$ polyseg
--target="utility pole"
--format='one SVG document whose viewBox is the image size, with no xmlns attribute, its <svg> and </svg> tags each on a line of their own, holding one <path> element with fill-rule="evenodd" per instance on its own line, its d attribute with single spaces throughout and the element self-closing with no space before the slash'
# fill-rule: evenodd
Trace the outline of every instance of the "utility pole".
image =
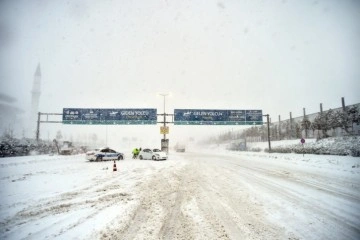
<svg viewBox="0 0 360 240">
<path fill-rule="evenodd" d="M 165 105 L 166 107 L 165 103 L 166 105 L 165 97 L 169 95 L 170 94 L 165 93 L 167 94 L 163 93 L 165 94 L 158 94 L 162 96 L 163 96 L 163 110 L 164 108 L 163 113 L 163 123 L 164 131 L 163 138 L 165 142 L 166 138 L 166 130 L 165 132 L 166 126 L 166 112 Z"/>
<path fill-rule="evenodd" d="M 61 113 L 44 113 L 38 112 L 37 128 L 36 131 L 36 139 L 37 143 L 39 141 L 40 131 L 40 124 L 43 123 L 62 123 L 62 121 L 55 121 L 49 120 L 49 116 L 58 115 L 64 115 Z M 46 116 L 46 120 L 41 120 L 41 115 L 45 115 Z"/>
<path fill-rule="evenodd" d="M 106 125 L 106 144 L 105 144 L 107 148 L 108 146 L 108 125 Z"/>
<path fill-rule="evenodd" d="M 161 142 L 161 149 L 163 152 L 165 149 L 168 154 L 168 144 L 169 144 L 167 139 L 166 138 L 167 127 L 166 126 L 166 96 L 170 95 L 167 93 L 161 93 L 160 96 L 163 96 L 163 110 L 164 108 L 163 115 L 163 138 Z"/>
<path fill-rule="evenodd" d="M 39 142 L 40 128 L 40 120 L 41 114 L 39 111 L 38 114 L 37 126 L 36 133 L 36 141 Z"/>
</svg>

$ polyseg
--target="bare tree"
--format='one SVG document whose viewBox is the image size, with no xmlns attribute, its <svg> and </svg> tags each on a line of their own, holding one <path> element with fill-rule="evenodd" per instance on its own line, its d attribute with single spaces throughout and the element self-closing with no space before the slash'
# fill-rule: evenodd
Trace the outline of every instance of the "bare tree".
<svg viewBox="0 0 360 240">
<path fill-rule="evenodd" d="M 58 143 L 63 137 L 62 134 L 60 130 L 58 130 L 56 134 L 56 139 Z"/>
<path fill-rule="evenodd" d="M 301 132 L 301 127 L 299 123 L 295 123 L 295 130 L 296 138 L 301 138 L 302 137 Z"/>
<path fill-rule="evenodd" d="M 91 140 L 93 145 L 96 145 L 96 143 L 98 139 L 97 134 L 95 134 L 95 133 L 91 135 Z"/>
<path fill-rule="evenodd" d="M 4 131 L 3 136 L 3 138 L 9 139 L 13 139 L 14 137 L 14 131 L 12 126 L 10 126 Z"/>
<path fill-rule="evenodd" d="M 291 124 L 290 120 L 287 120 L 283 122 L 282 126 L 285 131 L 284 132 L 284 137 L 287 139 L 291 139 Z"/>
<path fill-rule="evenodd" d="M 279 138 L 278 135 L 278 129 L 277 125 L 273 125 L 270 129 L 271 133 L 271 138 L 274 139 L 278 139 Z"/>
</svg>

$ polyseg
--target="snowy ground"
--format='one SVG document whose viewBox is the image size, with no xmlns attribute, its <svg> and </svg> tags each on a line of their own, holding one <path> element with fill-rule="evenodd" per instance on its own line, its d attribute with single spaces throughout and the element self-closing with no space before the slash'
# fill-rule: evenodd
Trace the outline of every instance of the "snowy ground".
<svg viewBox="0 0 360 240">
<path fill-rule="evenodd" d="M 113 162 L 87 162 L 83 155 L 69 156 L 31 156 L 0 159 L 0 179 L 1 189 L 0 222 L 1 226 L 0 239 L 360 239 L 360 158 L 335 156 L 227 152 L 220 146 L 211 150 L 189 150 L 184 153 L 170 153 L 169 160 L 160 162 L 133 160 L 129 158 L 116 163 L 118 171 L 113 173 Z"/>
</svg>

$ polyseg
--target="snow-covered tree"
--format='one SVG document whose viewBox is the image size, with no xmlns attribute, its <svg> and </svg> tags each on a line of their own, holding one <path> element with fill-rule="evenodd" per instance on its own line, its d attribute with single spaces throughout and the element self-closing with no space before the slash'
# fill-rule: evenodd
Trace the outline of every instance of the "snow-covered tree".
<svg viewBox="0 0 360 240">
<path fill-rule="evenodd" d="M 321 131 L 323 135 L 325 138 L 329 137 L 328 132 L 329 130 L 334 128 L 335 121 L 334 120 L 335 116 L 334 111 L 330 109 L 330 110 L 319 114 L 314 120 L 313 125 L 314 129 Z"/>
<path fill-rule="evenodd" d="M 299 123 L 295 123 L 295 130 L 296 138 L 301 138 L 302 137 L 301 132 L 301 127 Z"/>
<path fill-rule="evenodd" d="M 351 106 L 353 107 L 345 107 L 345 109 L 341 111 L 336 111 L 337 126 L 343 128 L 348 134 L 352 135 L 354 133 L 350 130 L 353 126 L 353 124 L 358 123 L 360 122 L 360 120 L 359 109 L 355 106 Z"/>
<path fill-rule="evenodd" d="M 311 123 L 307 116 L 304 116 L 304 117 L 300 123 L 301 128 L 300 129 L 305 131 L 305 138 L 309 137 L 308 136 L 308 130 L 311 129 Z"/>
</svg>

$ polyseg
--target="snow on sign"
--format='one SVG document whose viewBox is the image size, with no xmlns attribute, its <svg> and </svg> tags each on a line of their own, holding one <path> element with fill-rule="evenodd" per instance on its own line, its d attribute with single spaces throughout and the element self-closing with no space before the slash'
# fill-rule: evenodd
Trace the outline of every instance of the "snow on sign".
<svg viewBox="0 0 360 240">
<path fill-rule="evenodd" d="M 119 109 L 111 108 L 107 109 L 83 108 L 64 108 L 62 120 L 63 124 L 83 124 L 106 125 L 121 124 L 126 125 L 141 124 L 157 124 L 157 109 Z"/>
<path fill-rule="evenodd" d="M 203 110 L 199 109 L 174 109 L 174 124 L 177 125 L 263 125 L 262 114 L 262 110 L 211 110 L 207 109 Z"/>
</svg>

